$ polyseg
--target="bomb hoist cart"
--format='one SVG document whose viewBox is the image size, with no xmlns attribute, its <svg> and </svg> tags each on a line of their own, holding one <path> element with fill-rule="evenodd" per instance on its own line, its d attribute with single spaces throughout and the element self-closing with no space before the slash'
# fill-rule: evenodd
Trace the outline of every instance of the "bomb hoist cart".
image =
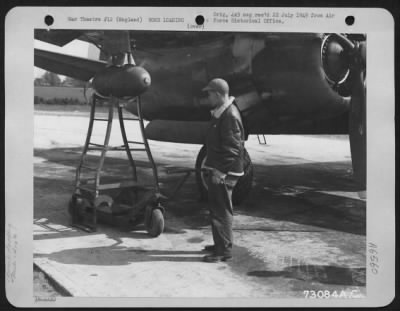
<svg viewBox="0 0 400 311">
<path fill-rule="evenodd" d="M 122 219 L 127 220 L 131 224 L 138 224 L 144 220 L 145 228 L 151 236 L 157 236 L 161 234 L 164 228 L 164 209 L 161 204 L 162 200 L 167 199 L 161 194 L 159 183 L 157 168 L 153 159 L 144 131 L 140 97 L 122 99 L 113 97 L 105 98 L 93 93 L 91 101 L 90 119 L 86 139 L 76 172 L 74 193 L 69 204 L 69 211 L 73 226 L 89 232 L 96 231 L 98 219 L 113 223 L 113 220 Z M 103 168 L 107 153 L 111 151 L 126 151 L 131 172 L 129 178 L 122 178 L 122 176 L 104 176 Z M 137 152 L 145 152 L 152 171 L 153 182 L 145 184 L 138 179 L 137 169 L 134 156 Z M 109 145 L 115 108 L 118 112 L 118 116 L 123 145 L 114 147 Z M 132 141 L 128 140 L 124 121 L 135 121 L 139 124 L 141 141 Z M 106 125 L 104 142 L 99 144 L 92 141 L 94 122 Z M 96 116 L 96 108 L 101 102 L 108 107 L 108 118 Z M 137 106 L 137 116 L 133 115 L 126 117 L 124 113 L 124 107 L 128 104 Z M 97 153 L 96 161 L 93 161 L 93 153 Z"/>
</svg>

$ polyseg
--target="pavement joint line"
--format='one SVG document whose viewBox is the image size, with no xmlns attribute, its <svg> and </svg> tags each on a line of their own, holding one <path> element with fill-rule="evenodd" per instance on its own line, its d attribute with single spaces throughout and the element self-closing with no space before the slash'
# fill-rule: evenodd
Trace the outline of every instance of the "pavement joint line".
<svg viewBox="0 0 400 311">
<path fill-rule="evenodd" d="M 34 262 L 33 263 L 34 267 L 36 268 L 45 275 L 45 276 L 49 281 L 49 282 L 57 291 L 57 292 L 61 293 L 62 296 L 66 296 L 66 297 L 70 296 L 71 297 L 73 296 L 72 293 L 53 277 L 49 274 L 38 264 Z"/>
<path fill-rule="evenodd" d="M 73 281 L 65 274 L 61 272 L 55 267 L 53 265 L 47 258 L 42 260 L 34 258 L 34 263 L 45 274 L 48 279 L 53 281 L 56 286 L 63 290 L 67 293 L 72 297 L 88 297 L 89 293 L 83 288 L 78 288 L 77 283 Z"/>
</svg>

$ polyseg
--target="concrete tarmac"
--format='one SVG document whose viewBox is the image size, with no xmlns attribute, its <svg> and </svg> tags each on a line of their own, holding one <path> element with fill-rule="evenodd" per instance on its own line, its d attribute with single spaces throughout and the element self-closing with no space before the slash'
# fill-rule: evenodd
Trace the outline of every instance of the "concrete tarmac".
<svg viewBox="0 0 400 311">
<path fill-rule="evenodd" d="M 241 204 L 235 207 L 233 261 L 225 263 L 206 263 L 202 261 L 204 245 L 212 242 L 206 202 L 200 202 L 194 175 L 190 176 L 174 199 L 165 203 L 165 232 L 156 238 L 150 238 L 142 224 L 135 227 L 100 224 L 97 233 L 87 233 L 71 227 L 67 207 L 74 190 L 75 170 L 78 164 L 88 125 L 88 117 L 73 113 L 65 114 L 35 112 L 34 153 L 34 263 L 69 294 L 76 297 L 221 298 L 303 298 L 314 293 L 345 298 L 358 298 L 366 296 L 366 201 L 359 198 L 351 174 L 351 160 L 348 138 L 343 136 L 266 136 L 267 145 L 260 145 L 255 135 L 245 143 L 254 165 L 254 185 L 250 196 Z M 183 176 L 179 174 L 169 175 L 165 169 L 170 166 L 193 168 L 200 146 L 149 141 L 158 168 L 163 192 L 168 195 Z M 106 160 L 106 175 L 126 176 L 128 161 L 124 152 L 113 152 Z M 147 164 L 145 154 L 140 154 L 137 159 L 139 178 L 151 182 L 151 170 Z M 121 141 L 119 127 L 116 122 L 111 137 L 111 144 L 119 145 Z M 139 138 L 140 133 L 133 122 L 127 125 L 129 139 Z M 94 135 L 99 143 L 104 137 L 104 130 L 95 127 Z M 91 158 L 94 162 L 98 157 L 94 153 Z"/>
</svg>

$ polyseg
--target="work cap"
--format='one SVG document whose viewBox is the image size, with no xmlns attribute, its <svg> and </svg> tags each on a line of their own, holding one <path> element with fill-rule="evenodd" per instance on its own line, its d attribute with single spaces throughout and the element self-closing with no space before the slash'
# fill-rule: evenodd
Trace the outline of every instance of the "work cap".
<svg viewBox="0 0 400 311">
<path fill-rule="evenodd" d="M 229 87 L 228 83 L 225 80 L 218 78 L 211 80 L 205 88 L 203 88 L 203 91 L 213 91 L 217 92 L 221 94 L 229 94 Z"/>
</svg>

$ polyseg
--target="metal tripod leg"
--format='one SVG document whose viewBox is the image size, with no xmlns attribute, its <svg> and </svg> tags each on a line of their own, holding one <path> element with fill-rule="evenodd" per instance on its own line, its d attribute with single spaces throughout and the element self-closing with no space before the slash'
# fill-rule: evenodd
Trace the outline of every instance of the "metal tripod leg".
<svg viewBox="0 0 400 311">
<path fill-rule="evenodd" d="M 134 210 L 138 213 L 147 207 L 151 207 L 150 214 L 154 216 L 156 220 L 148 226 L 150 234 L 155 236 L 161 233 L 163 229 L 163 217 L 162 215 L 163 209 L 159 202 L 163 197 L 160 192 L 159 182 L 157 168 L 151 153 L 149 145 L 145 135 L 142 115 L 140 98 L 137 98 L 137 103 L 138 118 L 124 118 L 122 109 L 124 101 L 117 98 L 108 98 L 108 118 L 95 118 L 96 106 L 99 100 L 99 96 L 93 95 L 88 130 L 84 147 L 76 173 L 75 185 L 76 185 L 75 193 L 72 199 L 72 203 L 75 203 L 75 207 L 71 208 L 72 221 L 75 226 L 85 230 L 88 228 L 95 232 L 97 228 L 97 220 L 98 212 L 97 208 L 103 204 L 103 191 L 133 187 L 135 190 L 135 198 L 131 197 L 132 204 L 132 208 L 121 203 L 111 203 L 111 217 L 114 212 L 119 213 L 114 208 L 122 207 L 122 210 Z M 132 168 L 132 178 L 127 181 L 104 183 L 100 182 L 106 155 L 108 151 L 125 151 L 128 157 L 129 163 Z M 138 184 L 137 169 L 135 161 L 131 151 L 145 151 L 153 172 L 155 193 L 149 191 L 139 203 L 137 189 L 145 189 L 144 185 Z M 114 107 L 118 107 L 118 113 L 121 133 L 124 145 L 117 147 L 110 147 L 109 145 L 112 127 Z M 142 141 L 128 141 L 124 120 L 132 120 L 139 121 Z M 107 121 L 107 126 L 103 144 L 91 143 L 94 121 Z M 101 152 L 97 167 L 92 167 L 85 162 L 87 153 L 92 150 L 96 150 Z M 94 173 L 93 178 L 85 178 L 85 183 L 82 177 L 82 170 L 88 170 Z M 130 143 L 142 145 L 138 148 L 129 146 Z M 88 215 L 89 210 L 92 214 Z"/>
<path fill-rule="evenodd" d="M 132 177 L 134 181 L 137 181 L 137 171 L 135 162 L 130 151 L 129 143 L 127 137 L 124 122 L 123 113 L 123 109 L 119 104 L 118 107 L 119 123 L 120 125 L 121 133 L 123 140 L 124 145 L 129 161 L 130 164 L 132 168 Z"/>
<path fill-rule="evenodd" d="M 76 171 L 75 192 L 75 196 L 80 196 L 83 190 L 90 193 L 92 196 L 92 224 L 82 224 L 88 227 L 94 231 L 97 229 L 97 210 L 93 203 L 95 199 L 99 196 L 99 189 L 101 173 L 108 148 L 112 126 L 114 108 L 113 107 L 113 103 L 109 103 L 108 119 L 101 119 L 95 118 L 96 104 L 98 99 L 97 95 L 93 95 L 87 136 L 80 160 L 80 163 Z M 94 121 L 107 121 L 107 125 L 105 137 L 103 145 L 94 143 L 91 143 Z M 92 168 L 85 165 L 85 158 L 89 150 L 96 150 L 101 151 L 99 162 L 97 168 Z M 94 180 L 93 187 L 87 186 L 82 186 L 82 169 L 95 170 L 95 177 L 87 180 Z M 79 226 L 79 215 L 78 216 L 77 206 L 71 208 L 72 220 L 72 224 Z"/>
<path fill-rule="evenodd" d="M 142 138 L 145 145 L 146 152 L 152 168 L 155 185 L 156 193 L 160 195 L 160 190 L 159 183 L 157 167 L 156 166 L 150 150 L 149 144 L 145 135 L 145 130 L 144 126 L 143 121 L 141 106 L 141 101 L 140 97 L 138 97 L 137 104 L 137 108 L 139 121 L 141 132 Z"/>
</svg>

